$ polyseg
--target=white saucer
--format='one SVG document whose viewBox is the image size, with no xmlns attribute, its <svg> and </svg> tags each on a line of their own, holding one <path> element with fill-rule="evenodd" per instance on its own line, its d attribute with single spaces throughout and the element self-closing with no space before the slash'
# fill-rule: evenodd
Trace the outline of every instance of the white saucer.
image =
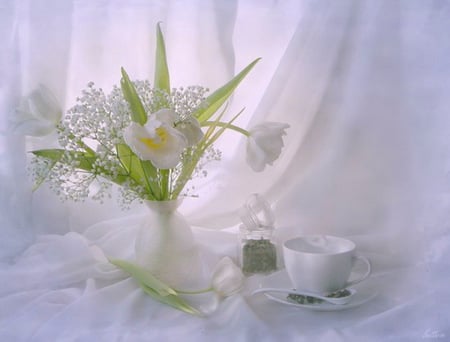
<svg viewBox="0 0 450 342">
<path fill-rule="evenodd" d="M 325 302 L 309 304 L 302 304 L 291 301 L 287 299 L 287 295 L 283 293 L 272 292 L 268 291 L 263 294 L 270 300 L 283 304 L 300 308 L 318 311 L 339 311 L 346 310 L 357 307 L 373 299 L 379 293 L 370 287 L 370 282 L 368 280 L 352 286 L 357 291 L 352 297 L 349 303 L 341 305 L 338 305 Z M 285 270 L 281 270 L 271 274 L 263 279 L 261 286 L 261 290 L 265 288 L 274 288 L 292 290 L 291 283 Z M 293 289 L 292 293 L 296 293 Z"/>
</svg>

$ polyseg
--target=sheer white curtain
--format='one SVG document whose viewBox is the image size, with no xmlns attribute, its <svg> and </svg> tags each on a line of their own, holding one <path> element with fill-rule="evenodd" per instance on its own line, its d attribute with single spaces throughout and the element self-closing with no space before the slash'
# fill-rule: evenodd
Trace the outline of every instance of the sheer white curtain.
<svg viewBox="0 0 450 342">
<path fill-rule="evenodd" d="M 385 333 L 390 337 L 414 340 L 433 335 L 449 337 L 448 306 L 436 298 L 450 298 L 447 290 L 450 243 L 448 232 L 450 136 L 449 102 L 450 76 L 450 41 L 446 38 L 450 28 L 450 4 L 446 1 L 269 0 L 109 1 L 5 0 L 0 5 L 0 36 L 4 45 L 0 52 L 0 260 L 4 261 L 1 280 L 12 279 L 0 296 L 0 333 L 20 341 L 32 338 L 38 342 L 54 336 L 84 341 L 91 338 L 135 341 L 188 335 L 201 340 L 206 338 L 227 339 L 238 331 L 243 341 L 249 336 L 292 339 L 345 340 L 366 334 L 377 340 Z M 266 120 L 290 123 L 283 153 L 275 165 L 256 175 L 245 165 L 245 141 L 232 132 L 219 146 L 224 153 L 222 162 L 211 166 L 211 177 L 197 185 L 200 198 L 185 202 L 181 209 L 196 226 L 212 229 L 234 227 L 239 221 L 236 210 L 251 192 L 262 192 L 274 205 L 280 239 L 306 233 L 327 233 L 351 237 L 374 264 L 374 281 L 382 295 L 377 303 L 356 315 L 343 315 L 339 324 L 332 316 L 303 315 L 301 327 L 295 319 L 296 312 L 277 307 L 272 311 L 263 303 L 238 296 L 223 303 L 223 309 L 205 321 L 196 321 L 159 306 L 154 310 L 137 305 L 138 294 L 130 281 L 98 289 L 85 279 L 97 277 L 87 265 L 93 260 L 81 237 L 100 241 L 111 225 L 130 224 L 141 211 L 138 205 L 129 212 L 120 212 L 114 201 L 101 205 L 90 202 L 82 204 L 62 203 L 45 187 L 32 194 L 26 170 L 26 150 L 54 143 L 54 136 L 27 139 L 10 131 L 19 100 L 42 83 L 48 87 L 67 110 L 90 80 L 107 90 L 119 82 L 121 65 L 135 79 L 152 79 L 156 22 L 162 22 L 173 86 L 200 84 L 213 89 L 221 85 L 256 57 L 263 58 L 239 87 L 229 106 L 229 116 L 246 107 L 239 124 L 250 126 Z M 201 233 L 200 242 L 211 258 L 234 253 L 235 235 L 214 230 Z M 105 248 L 121 250 L 124 231 L 106 239 Z M 121 299 L 121 313 L 113 314 L 114 306 L 107 306 L 112 296 Z M 117 322 L 133 331 L 126 334 L 113 326 Z M 17 327 L 25 321 L 35 322 L 19 333 Z M 77 269 L 76 254 L 86 265 Z M 29 273 L 35 266 L 42 274 Z M 114 224 L 104 220 L 119 218 Z M 143 315 L 156 318 L 151 323 Z M 23 256 L 22 249 L 32 246 Z"/>
</svg>

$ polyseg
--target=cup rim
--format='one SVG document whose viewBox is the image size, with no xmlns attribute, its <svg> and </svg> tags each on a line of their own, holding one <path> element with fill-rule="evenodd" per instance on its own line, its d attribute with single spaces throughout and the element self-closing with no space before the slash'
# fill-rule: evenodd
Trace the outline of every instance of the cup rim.
<svg viewBox="0 0 450 342">
<path fill-rule="evenodd" d="M 322 234 L 314 234 L 312 235 L 304 235 L 291 238 L 288 239 L 283 242 L 283 249 L 296 253 L 306 254 L 313 255 L 336 255 L 343 254 L 354 251 L 357 245 L 351 240 L 341 237 L 332 235 Z M 348 245 L 347 249 L 340 251 L 333 251 L 320 253 L 312 252 L 305 251 L 294 248 L 290 245 L 294 243 L 294 241 L 310 239 L 316 239 L 319 238 L 323 238 L 337 240 L 342 242 Z"/>
</svg>

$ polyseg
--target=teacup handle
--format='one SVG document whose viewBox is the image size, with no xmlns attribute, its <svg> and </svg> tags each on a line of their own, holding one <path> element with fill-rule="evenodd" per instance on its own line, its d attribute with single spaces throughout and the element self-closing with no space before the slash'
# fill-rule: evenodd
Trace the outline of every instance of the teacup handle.
<svg viewBox="0 0 450 342">
<path fill-rule="evenodd" d="M 365 257 L 361 255 L 355 255 L 352 257 L 354 263 L 358 261 L 361 261 L 366 264 L 367 268 L 367 270 L 365 274 L 358 278 L 347 282 L 346 287 L 348 287 L 358 283 L 364 280 L 370 275 L 371 271 L 371 265 L 369 260 Z"/>
</svg>

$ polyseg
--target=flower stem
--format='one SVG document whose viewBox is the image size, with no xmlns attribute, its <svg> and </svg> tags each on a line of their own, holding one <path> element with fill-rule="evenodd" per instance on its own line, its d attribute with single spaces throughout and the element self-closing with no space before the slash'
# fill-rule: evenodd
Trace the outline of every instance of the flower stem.
<svg viewBox="0 0 450 342">
<path fill-rule="evenodd" d="M 183 163 L 182 170 L 175 188 L 172 193 L 173 198 L 177 198 L 190 178 L 195 169 L 198 162 L 205 150 L 202 144 L 199 146 L 197 146 L 195 150 L 194 150 L 188 163 Z"/>
<path fill-rule="evenodd" d="M 250 132 L 237 126 L 233 125 L 223 122 L 218 122 L 206 121 L 200 124 L 203 126 L 214 126 L 225 127 L 229 129 L 231 129 L 240 133 L 248 137 L 250 136 Z"/>
<path fill-rule="evenodd" d="M 170 169 L 162 169 L 161 172 L 161 181 L 162 199 L 164 200 L 168 200 L 170 195 L 169 183 L 170 173 Z"/>
<path fill-rule="evenodd" d="M 206 293 L 214 290 L 213 289 L 212 287 L 208 287 L 210 288 L 200 290 L 190 291 L 185 291 L 174 289 L 178 294 L 193 294 L 191 295 L 197 294 L 201 294 Z"/>
</svg>

